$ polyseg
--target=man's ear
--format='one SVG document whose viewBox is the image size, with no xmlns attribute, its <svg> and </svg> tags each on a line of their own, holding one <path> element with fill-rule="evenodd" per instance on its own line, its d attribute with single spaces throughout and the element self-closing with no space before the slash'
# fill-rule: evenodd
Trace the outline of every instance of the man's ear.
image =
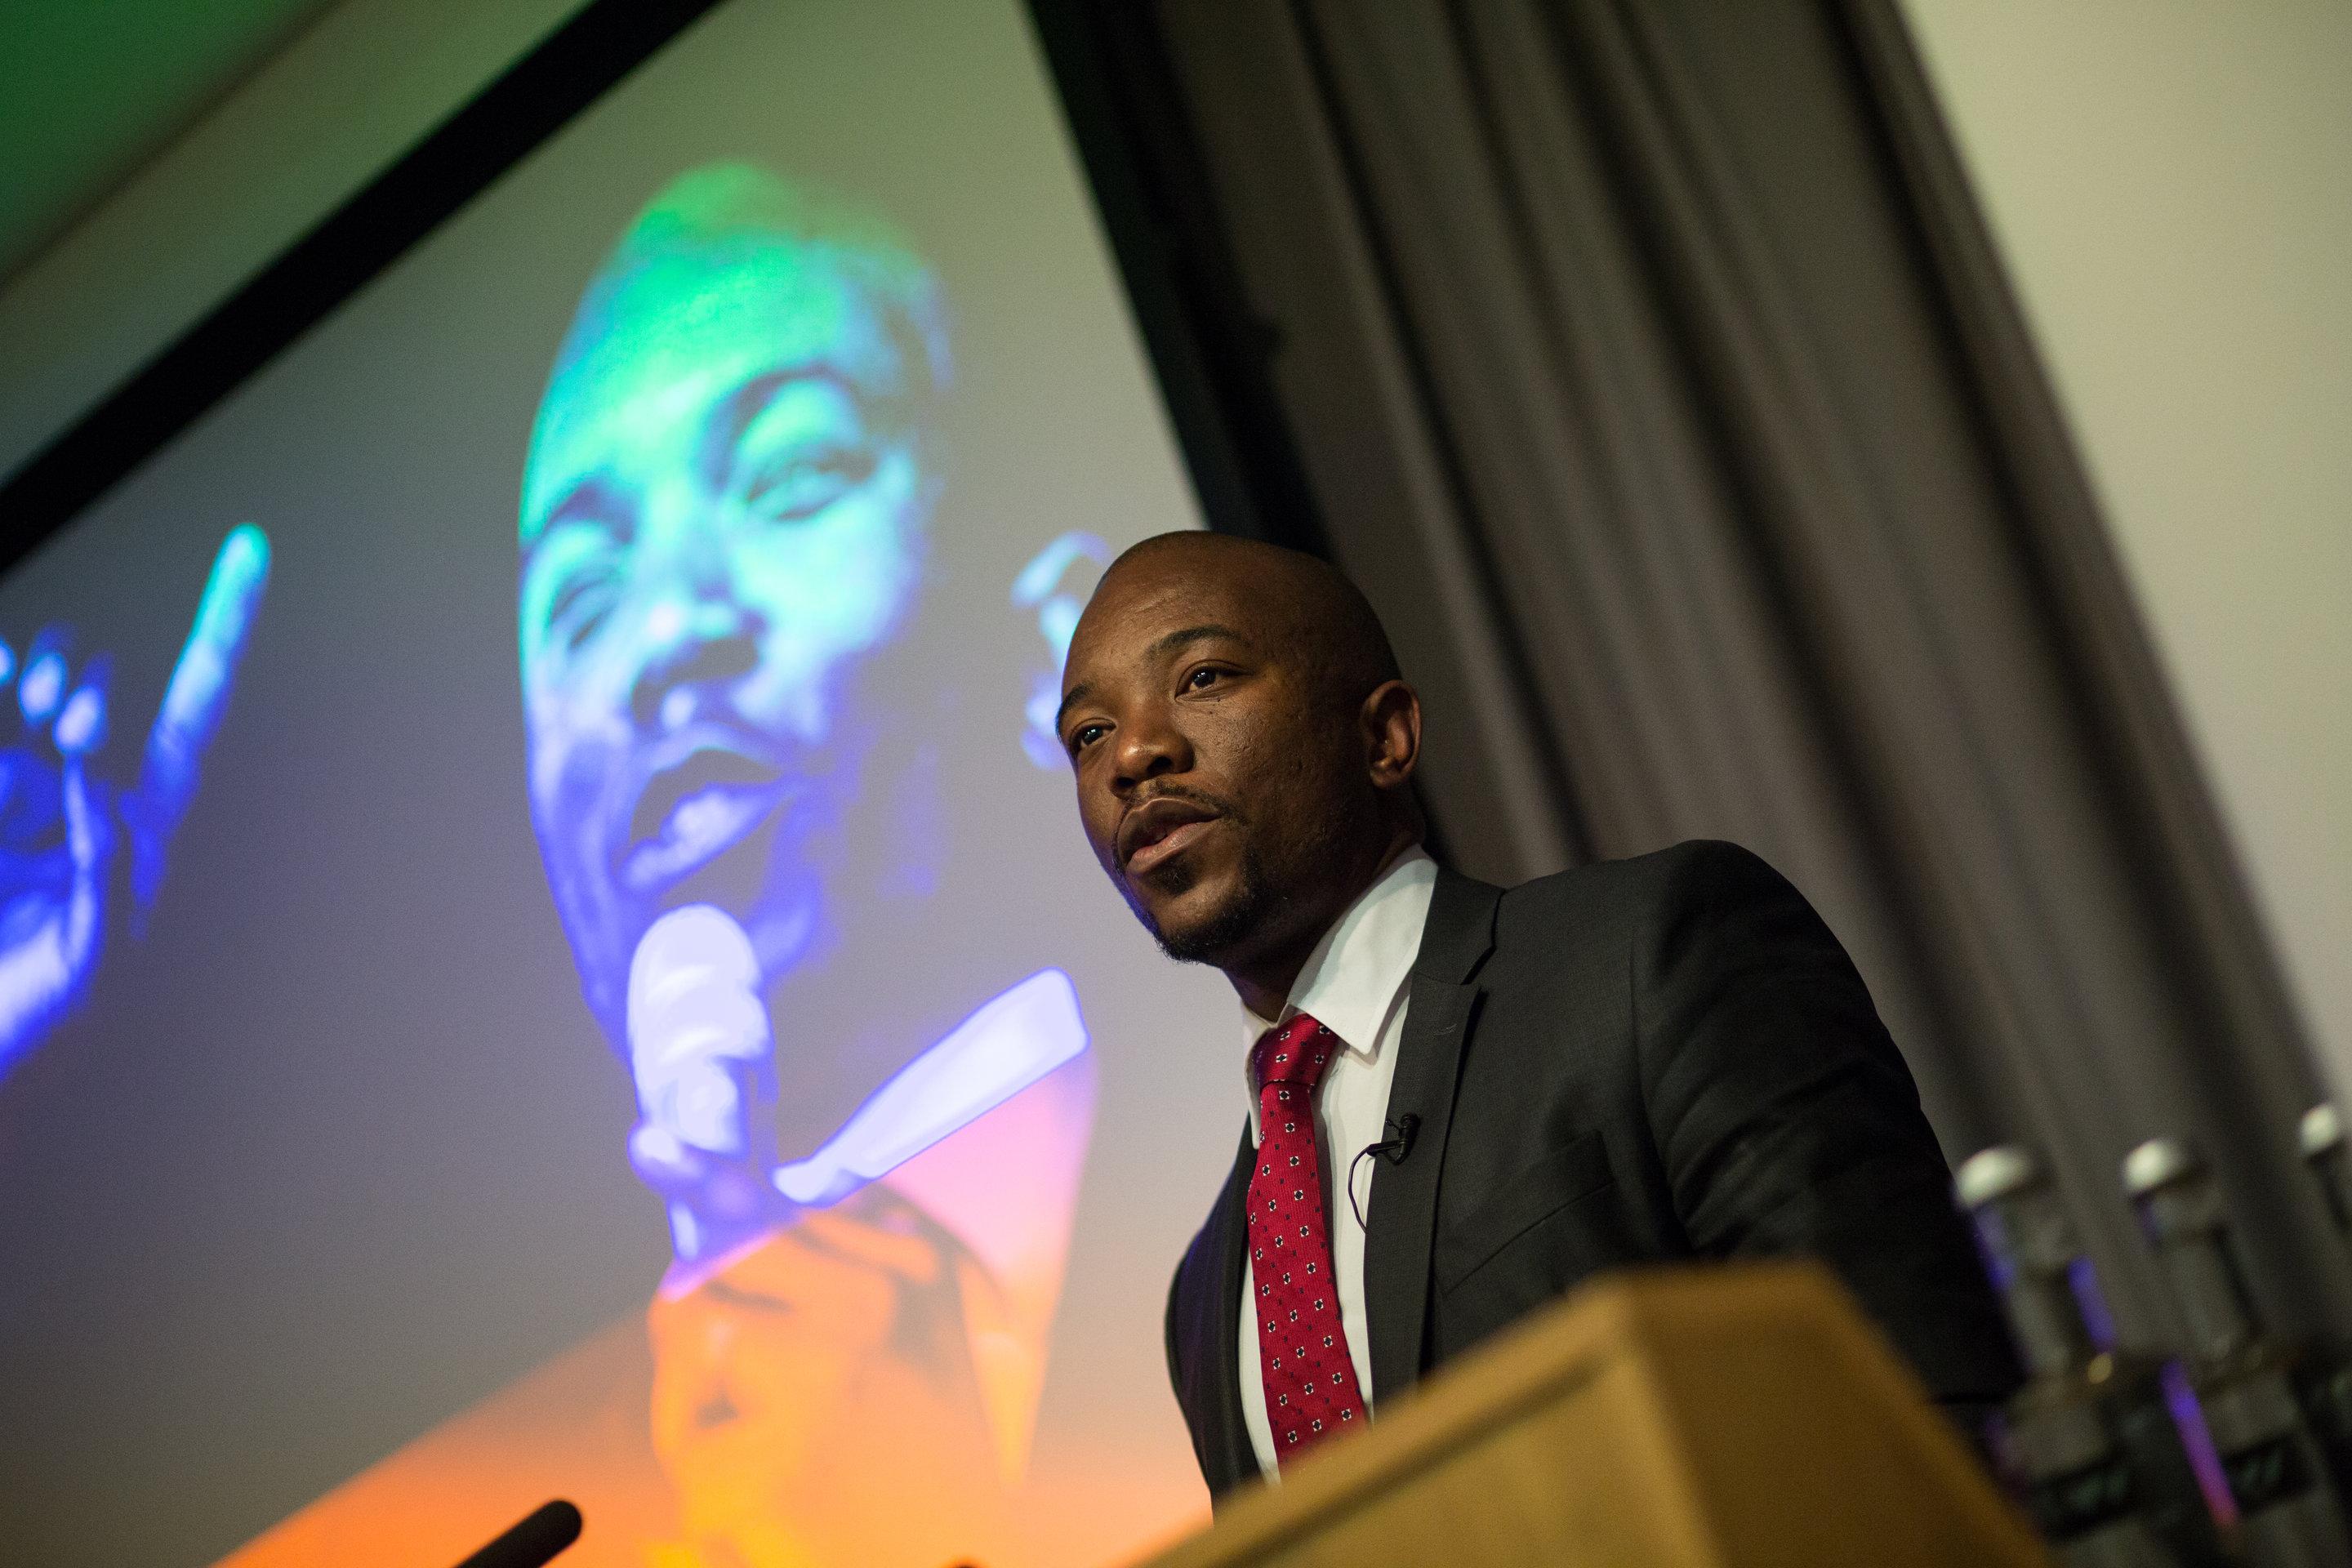
<svg viewBox="0 0 2352 1568">
<path fill-rule="evenodd" d="M 1381 789 L 1399 788 L 1409 783 L 1417 766 L 1421 740 L 1421 710 L 1416 692 L 1402 679 L 1383 682 L 1365 699 L 1360 716 L 1372 782 Z"/>
</svg>

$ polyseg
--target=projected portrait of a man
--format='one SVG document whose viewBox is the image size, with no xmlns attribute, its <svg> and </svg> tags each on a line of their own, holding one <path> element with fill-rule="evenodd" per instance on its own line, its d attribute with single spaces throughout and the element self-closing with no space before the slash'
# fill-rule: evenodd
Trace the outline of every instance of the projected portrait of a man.
<svg viewBox="0 0 2352 1568">
<path fill-rule="evenodd" d="M 927 415 L 950 372 L 944 310 L 929 270 L 880 223 L 741 165 L 691 172 L 662 192 L 624 236 L 585 292 L 547 384 L 521 487 L 520 649 L 532 823 L 589 1007 L 634 1079 L 641 1116 L 627 1154 L 666 1205 L 677 1262 L 652 1309 L 654 1442 L 675 1491 L 687 1548 L 729 1563 L 941 1561 L 982 1541 L 1025 1459 L 1093 1094 L 1086 1037 L 1070 982 L 1050 968 L 959 1001 L 965 1021 L 937 1039 L 814 1038 L 794 1027 L 803 974 L 887 952 L 887 914 L 847 843 L 908 833 L 870 805 L 894 795 L 877 739 L 910 717 L 871 695 L 872 668 L 921 612 L 935 489 Z M 847 1074 L 862 1084 L 858 1109 L 829 1127 L 794 1118 L 796 1083 Z M 779 1097 L 795 1140 L 779 1148 Z"/>
<path fill-rule="evenodd" d="M 748 168 L 688 175 L 639 218 L 586 294 L 551 378 L 532 441 L 521 507 L 520 653 L 534 819 L 590 1005 L 615 1039 L 623 1037 L 630 957 L 654 915 L 707 878 L 735 908 L 767 973 L 788 970 L 820 939 L 826 918 L 824 858 L 856 786 L 866 718 L 853 705 L 858 668 L 900 627 L 916 601 L 930 489 L 921 449 L 923 408 L 947 367 L 943 324 L 929 274 L 892 241 Z M 756 878 L 712 876 L 756 839 Z"/>
</svg>

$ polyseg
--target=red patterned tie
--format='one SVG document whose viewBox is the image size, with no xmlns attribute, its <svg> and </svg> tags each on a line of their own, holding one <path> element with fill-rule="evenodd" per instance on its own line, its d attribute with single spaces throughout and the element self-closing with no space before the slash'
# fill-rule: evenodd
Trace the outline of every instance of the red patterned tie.
<svg viewBox="0 0 2352 1568">
<path fill-rule="evenodd" d="M 1248 1223 L 1265 1398 L 1278 1462 L 1286 1462 L 1328 1433 L 1363 1421 L 1362 1402 L 1341 1319 L 1326 1214 L 1314 1111 L 1315 1089 L 1341 1041 L 1303 1012 L 1263 1037 L 1254 1051 L 1259 1106 L 1258 1163 L 1248 1190 Z"/>
</svg>

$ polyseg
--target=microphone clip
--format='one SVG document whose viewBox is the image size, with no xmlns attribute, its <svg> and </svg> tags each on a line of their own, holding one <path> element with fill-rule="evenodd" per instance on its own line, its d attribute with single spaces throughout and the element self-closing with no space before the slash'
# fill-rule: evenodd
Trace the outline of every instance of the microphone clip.
<svg viewBox="0 0 2352 1568">
<path fill-rule="evenodd" d="M 1346 1185 L 1350 1205 L 1360 1229 L 1369 1228 L 1356 1193 L 1355 1172 L 1365 1159 L 1376 1156 L 1384 1160 L 1393 1166 L 1402 1165 L 1411 1152 L 1421 1121 L 1418 1114 L 1407 1113 L 1399 1120 L 1386 1123 L 1388 1137 L 1360 1151 L 1349 1163 Z"/>
<path fill-rule="evenodd" d="M 1407 1113 L 1399 1121 L 1387 1123 L 1386 1130 L 1391 1135 L 1382 1142 L 1369 1146 L 1365 1152 L 1378 1155 L 1392 1165 L 1402 1165 L 1410 1153 L 1416 1137 L 1421 1120 L 1417 1114 Z"/>
</svg>

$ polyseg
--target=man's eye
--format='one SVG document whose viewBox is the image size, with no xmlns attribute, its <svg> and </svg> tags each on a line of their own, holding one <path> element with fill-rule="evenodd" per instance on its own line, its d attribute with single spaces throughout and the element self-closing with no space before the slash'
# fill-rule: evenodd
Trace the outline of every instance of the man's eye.
<svg viewBox="0 0 2352 1568">
<path fill-rule="evenodd" d="M 1184 687 L 1186 690 L 1200 690 L 1213 683 L 1222 677 L 1223 672 L 1213 668 L 1203 667 L 1192 670 L 1185 677 Z"/>
<path fill-rule="evenodd" d="M 802 452 L 755 469 L 745 488 L 742 500 L 747 509 L 774 521 L 795 521 L 813 516 L 871 478 L 878 463 L 873 449 L 861 446 L 839 446 Z"/>
<path fill-rule="evenodd" d="M 1089 723 L 1079 726 L 1072 732 L 1069 742 L 1070 749 L 1074 753 L 1087 745 L 1102 732 L 1102 725 Z"/>
<path fill-rule="evenodd" d="M 601 525 L 567 521 L 540 541 L 527 574 L 532 586 L 526 595 L 527 613 L 536 614 L 538 637 L 546 644 L 569 655 L 591 642 L 610 618 L 622 595 L 625 552 L 615 546 L 611 531 Z"/>
<path fill-rule="evenodd" d="M 547 625 L 568 651 L 576 651 L 592 639 L 608 617 L 618 597 L 612 574 L 599 571 L 578 572 L 559 589 L 550 607 Z"/>
</svg>

